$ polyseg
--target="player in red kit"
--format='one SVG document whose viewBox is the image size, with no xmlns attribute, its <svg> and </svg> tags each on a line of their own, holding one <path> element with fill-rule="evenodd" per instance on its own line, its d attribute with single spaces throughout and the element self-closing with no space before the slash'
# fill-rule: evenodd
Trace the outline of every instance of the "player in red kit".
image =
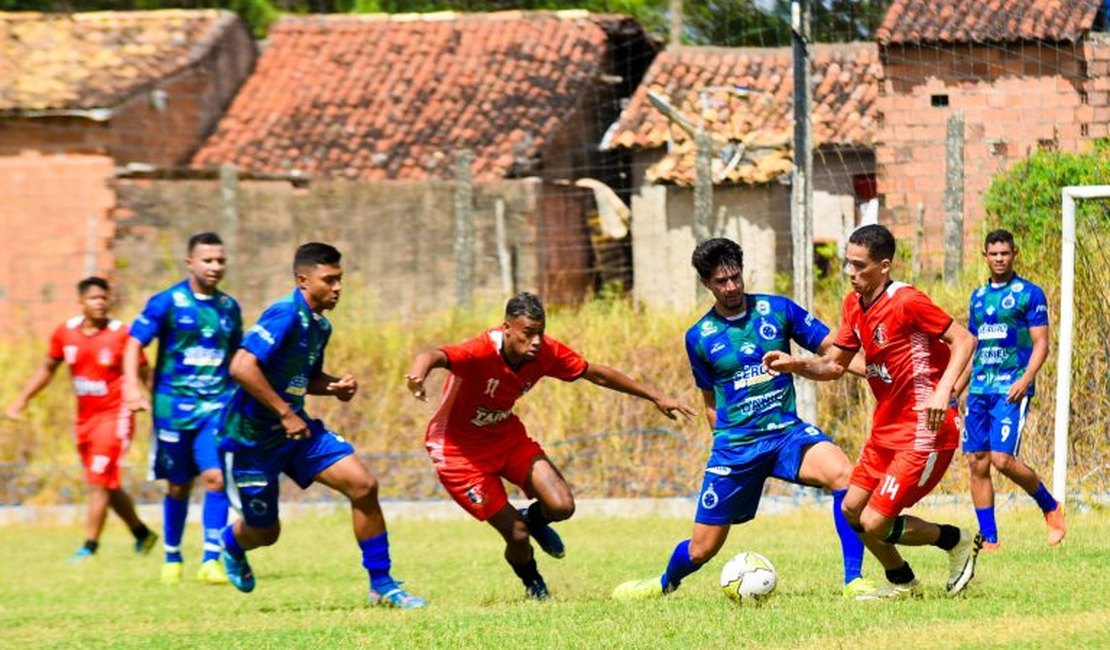
<svg viewBox="0 0 1110 650">
<path fill-rule="evenodd" d="M 971 580 L 982 538 L 948 524 L 940 525 L 901 513 L 930 492 L 942 478 L 959 442 L 958 413 L 953 389 L 975 350 L 976 338 L 917 289 L 888 278 L 895 250 L 895 238 L 884 226 L 862 226 L 850 235 L 846 256 L 853 291 L 845 298 L 841 325 L 834 345 L 822 356 L 803 360 L 775 350 L 763 358 L 768 370 L 794 373 L 820 381 L 840 377 L 858 351 L 864 351 L 868 382 L 876 399 L 871 434 L 862 450 L 843 504 L 844 516 L 864 533 L 864 542 L 886 569 L 887 584 L 856 599 L 901 598 L 921 595 L 921 587 L 908 563 L 901 557 L 895 545 L 939 547 L 949 553 L 949 575 L 946 591 L 951 597 L 961 592 Z"/>
<path fill-rule="evenodd" d="M 611 367 L 590 363 L 561 342 L 544 335 L 545 311 L 538 297 L 523 292 L 508 301 L 503 325 L 457 345 L 447 345 L 417 355 L 407 376 L 409 389 L 417 399 L 426 400 L 424 381 L 432 368 L 445 368 L 450 372 L 440 404 L 426 431 L 426 448 L 440 479 L 452 498 L 478 520 L 489 522 L 506 540 L 505 558 L 522 582 L 530 599 L 544 600 L 550 593 L 538 571 L 529 537 L 533 537 L 546 553 L 560 559 L 565 553 L 563 542 L 549 524 L 569 518 L 574 513 L 574 499 L 568 484 L 512 411 L 515 402 L 545 376 L 570 382 L 583 377 L 598 385 L 649 400 L 666 416 L 674 419 L 677 412 L 690 416 L 694 411 L 673 399 L 660 395 Z M 528 508 L 518 510 L 509 503 L 502 478 L 522 488 L 533 501 Z"/>
<path fill-rule="evenodd" d="M 134 535 L 136 553 L 147 554 L 157 542 L 157 535 L 150 531 L 138 517 L 131 498 L 121 487 L 119 463 L 131 442 L 134 420 L 122 400 L 122 363 L 124 346 L 129 336 L 127 325 L 108 317 L 109 284 L 101 278 L 91 276 L 77 284 L 83 314 L 67 321 L 56 329 L 51 337 L 47 357 L 16 400 L 5 410 L 8 418 L 19 419 L 29 400 L 49 383 L 59 365 L 64 362 L 70 369 L 78 410 L 75 430 L 77 449 L 82 460 L 89 489 L 85 544 L 72 556 L 72 561 L 81 561 L 95 554 L 109 507 L 118 514 Z"/>
</svg>

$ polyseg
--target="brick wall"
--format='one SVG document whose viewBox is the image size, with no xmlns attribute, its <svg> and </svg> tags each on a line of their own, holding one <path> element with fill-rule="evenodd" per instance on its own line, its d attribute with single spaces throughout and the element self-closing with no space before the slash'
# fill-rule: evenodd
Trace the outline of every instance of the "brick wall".
<svg viewBox="0 0 1110 650">
<path fill-rule="evenodd" d="M 74 284 L 89 274 L 110 274 L 113 264 L 107 249 L 115 229 L 108 215 L 115 196 L 106 183 L 113 170 L 113 161 L 104 155 L 45 155 L 29 152 L 16 156 L 0 156 L 0 223 L 4 223 L 4 237 L 0 239 L 0 318 L 5 336 L 45 338 L 58 322 L 79 312 Z"/>
<path fill-rule="evenodd" d="M 886 47 L 882 51 L 885 77 L 879 102 L 882 119 L 876 152 L 879 191 L 884 205 L 883 223 L 891 224 L 900 239 L 912 236 L 918 203 L 925 207 L 925 228 L 922 258 L 927 267 L 939 268 L 943 259 L 944 196 L 946 173 L 946 123 L 957 110 L 965 116 L 964 253 L 980 250 L 985 216 L 980 199 L 994 176 L 1040 147 L 1056 147 L 1064 151 L 1078 151 L 1096 137 L 1105 136 L 1110 117 L 1109 48 L 1101 39 L 1081 44 L 1018 43 L 999 46 L 966 45 L 944 48 L 923 45 Z"/>
</svg>

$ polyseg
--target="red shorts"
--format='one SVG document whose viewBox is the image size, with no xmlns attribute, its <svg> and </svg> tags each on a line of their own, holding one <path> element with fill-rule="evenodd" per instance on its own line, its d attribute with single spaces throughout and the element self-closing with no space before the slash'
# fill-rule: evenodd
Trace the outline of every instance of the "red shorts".
<svg viewBox="0 0 1110 650">
<path fill-rule="evenodd" d="M 129 447 L 133 428 L 133 417 L 129 410 L 124 409 L 118 412 L 99 414 L 77 424 L 76 431 L 78 452 L 85 468 L 86 481 L 90 484 L 100 485 L 110 490 L 120 489 L 121 485 L 119 462 Z"/>
<path fill-rule="evenodd" d="M 941 480 L 954 455 L 955 449 L 928 452 L 903 449 L 889 449 L 875 446 L 869 441 L 865 445 L 851 476 L 851 484 L 872 492 L 867 506 L 884 516 L 893 518 L 903 510 L 912 506 L 931 491 Z"/>
<path fill-rule="evenodd" d="M 530 497 L 534 496 L 526 485 L 534 461 L 545 454 L 541 446 L 527 435 L 522 425 L 504 433 L 498 432 L 488 441 L 477 444 L 461 444 L 450 440 L 450 433 L 443 437 L 426 439 L 426 448 L 441 482 L 453 499 L 477 520 L 486 521 L 508 503 L 508 495 L 502 482 L 502 478 L 521 488 Z"/>
</svg>

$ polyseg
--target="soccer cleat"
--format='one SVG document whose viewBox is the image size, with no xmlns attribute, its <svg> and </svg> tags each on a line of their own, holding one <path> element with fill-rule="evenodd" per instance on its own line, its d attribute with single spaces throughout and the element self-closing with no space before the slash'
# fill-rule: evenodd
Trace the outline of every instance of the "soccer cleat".
<svg viewBox="0 0 1110 650">
<path fill-rule="evenodd" d="M 995 541 L 984 541 L 981 548 L 980 553 L 991 553 L 1001 551 L 1002 547 L 1001 542 Z"/>
<path fill-rule="evenodd" d="M 948 552 L 949 558 L 949 575 L 946 586 L 948 596 L 955 596 L 964 590 L 973 577 L 977 556 L 983 544 L 982 534 L 976 533 L 973 537 L 966 529 L 960 529 L 960 539 L 956 546 Z"/>
<path fill-rule="evenodd" d="M 876 591 L 878 588 L 875 584 L 861 577 L 857 577 L 843 586 L 843 596 L 848 599 L 855 599 L 860 596 L 866 594 Z"/>
<path fill-rule="evenodd" d="M 1047 526 L 1046 539 L 1047 543 L 1051 546 L 1059 545 L 1063 540 L 1066 534 L 1065 516 L 1062 507 L 1058 502 L 1057 507 L 1044 515 Z"/>
<path fill-rule="evenodd" d="M 201 564 L 196 575 L 197 580 L 205 584 L 214 585 L 224 585 L 230 582 L 223 566 L 219 560 L 215 559 L 210 559 Z"/>
<path fill-rule="evenodd" d="M 550 593 L 546 584 L 542 578 L 537 578 L 536 580 L 525 585 L 527 598 L 537 601 L 547 601 L 550 597 Z"/>
<path fill-rule="evenodd" d="M 137 539 L 134 543 L 134 550 L 136 554 L 143 555 L 148 555 L 158 542 L 159 537 L 155 532 L 148 531 L 146 535 L 140 539 Z"/>
<path fill-rule="evenodd" d="M 81 563 L 95 556 L 95 552 L 84 546 L 82 546 L 68 559 L 69 563 L 74 564 Z"/>
<path fill-rule="evenodd" d="M 372 588 L 370 589 L 368 598 L 369 602 L 372 606 L 379 606 L 396 608 L 404 610 L 423 608 L 426 607 L 426 601 L 420 597 L 403 590 L 400 586 L 401 583 L 394 583 L 392 587 L 381 593 Z"/>
<path fill-rule="evenodd" d="M 549 555 L 557 559 L 562 559 L 565 555 L 565 547 L 558 533 L 548 524 L 533 525 L 527 518 L 527 509 L 522 507 L 519 511 L 527 526 L 530 535 L 538 544 L 543 551 Z"/>
<path fill-rule="evenodd" d="M 660 577 L 648 578 L 650 579 L 627 581 L 617 586 L 612 592 L 611 597 L 616 600 L 628 601 L 645 600 L 659 598 L 665 595 L 662 585 Z"/>
<path fill-rule="evenodd" d="M 918 598 L 923 596 L 923 590 L 919 581 L 915 579 L 910 582 L 903 584 L 887 583 L 870 591 L 856 595 L 853 600 L 862 601 L 889 600 L 900 600 L 914 598 Z"/>
<path fill-rule="evenodd" d="M 225 550 L 222 550 L 220 556 L 227 577 L 230 583 L 242 592 L 247 593 L 251 592 L 255 586 L 255 580 L 250 566 L 245 555 L 240 559 L 235 558 Z"/>
<path fill-rule="evenodd" d="M 183 564 L 180 562 L 167 562 L 162 565 L 160 580 L 162 584 L 170 585 L 180 583 L 183 576 Z"/>
</svg>

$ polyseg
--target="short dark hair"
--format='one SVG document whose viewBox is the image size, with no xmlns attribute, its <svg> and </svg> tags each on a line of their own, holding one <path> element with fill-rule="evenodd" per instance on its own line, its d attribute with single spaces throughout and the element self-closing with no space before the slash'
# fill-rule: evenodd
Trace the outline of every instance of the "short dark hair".
<svg viewBox="0 0 1110 650">
<path fill-rule="evenodd" d="M 319 265 L 339 265 L 341 260 L 341 252 L 330 244 L 315 242 L 309 242 L 298 247 L 294 256 L 293 267 L 294 275 L 303 268 Z"/>
<path fill-rule="evenodd" d="M 102 288 L 105 292 L 110 291 L 109 283 L 103 278 L 96 276 L 90 276 L 78 282 L 76 286 L 79 296 L 83 296 L 90 288 L 95 287 Z"/>
<path fill-rule="evenodd" d="M 702 242 L 697 245 L 692 255 L 691 262 L 701 278 L 708 279 L 716 268 L 723 266 L 729 268 L 743 269 L 743 250 L 739 244 L 727 238 L 714 238 Z"/>
<path fill-rule="evenodd" d="M 514 296 L 507 302 L 505 310 L 505 319 L 507 320 L 521 316 L 540 321 L 545 321 L 545 309 L 539 297 L 529 292 L 521 292 Z"/>
<path fill-rule="evenodd" d="M 858 228 L 849 235 L 848 243 L 865 247 L 871 260 L 878 262 L 884 259 L 894 260 L 896 241 L 890 230 L 880 224 L 869 224 Z"/>
<path fill-rule="evenodd" d="M 203 232 L 192 235 L 189 239 L 187 245 L 187 252 L 190 253 L 199 245 L 223 245 L 223 241 L 217 233 L 213 232 Z"/>
<path fill-rule="evenodd" d="M 988 233 L 985 238 L 984 245 L 984 250 L 992 244 L 999 243 L 1005 243 L 1009 245 L 1012 250 L 1016 250 L 1016 246 L 1013 235 L 1011 232 L 1005 229 L 997 229 Z"/>
</svg>

